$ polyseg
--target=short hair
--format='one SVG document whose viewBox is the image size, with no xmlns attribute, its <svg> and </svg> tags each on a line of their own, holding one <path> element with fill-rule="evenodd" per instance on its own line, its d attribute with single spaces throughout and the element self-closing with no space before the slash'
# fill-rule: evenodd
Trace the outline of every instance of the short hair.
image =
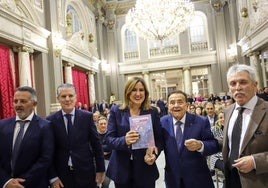
<svg viewBox="0 0 268 188">
<path fill-rule="evenodd" d="M 227 81 L 229 82 L 230 77 L 234 74 L 238 73 L 239 72 L 245 71 L 248 72 L 250 78 L 252 82 L 256 82 L 256 80 L 255 69 L 253 67 L 243 64 L 236 64 L 232 66 L 231 66 L 227 72 Z"/>
<path fill-rule="evenodd" d="M 187 101 L 187 94 L 181 90 L 175 90 L 171 92 L 168 94 L 168 100 L 169 102 L 169 97 L 173 94 L 182 94 L 184 96 L 186 103 Z"/>
<path fill-rule="evenodd" d="M 36 90 L 29 86 L 22 86 L 17 88 L 16 88 L 15 92 L 20 91 L 25 92 L 29 92 L 31 95 L 31 97 L 30 97 L 32 101 L 38 102 L 37 101 L 37 97 Z"/>
<path fill-rule="evenodd" d="M 98 122 L 101 120 L 106 120 L 108 119 L 104 116 L 102 115 L 97 119 L 97 123 Z"/>
<path fill-rule="evenodd" d="M 58 97 L 62 89 L 67 88 L 69 88 L 73 90 L 76 96 L 76 89 L 74 85 L 69 83 L 65 83 L 60 85 L 59 85 L 57 89 L 57 95 Z"/>
</svg>

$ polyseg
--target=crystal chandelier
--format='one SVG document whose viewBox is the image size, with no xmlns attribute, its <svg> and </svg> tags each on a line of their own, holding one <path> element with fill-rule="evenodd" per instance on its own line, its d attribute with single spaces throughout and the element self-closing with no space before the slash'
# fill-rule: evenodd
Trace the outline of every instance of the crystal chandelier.
<svg viewBox="0 0 268 188">
<path fill-rule="evenodd" d="M 193 3 L 188 0 L 137 0 L 135 7 L 129 10 L 126 16 L 126 24 L 128 29 L 135 32 L 139 36 L 145 39 L 161 40 L 161 41 L 168 37 L 178 34 L 186 29 L 189 25 L 192 17 L 194 13 L 194 7 Z"/>
</svg>

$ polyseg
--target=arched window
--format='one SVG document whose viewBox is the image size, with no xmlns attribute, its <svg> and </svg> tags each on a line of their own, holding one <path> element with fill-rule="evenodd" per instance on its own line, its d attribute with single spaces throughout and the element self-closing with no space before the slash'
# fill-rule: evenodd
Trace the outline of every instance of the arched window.
<svg viewBox="0 0 268 188">
<path fill-rule="evenodd" d="M 208 50 L 208 43 L 207 20 L 205 14 L 201 12 L 197 11 L 196 11 L 194 16 L 190 24 L 190 30 L 189 28 L 190 34 L 190 40 L 191 52 L 195 52 L 206 51 Z"/>
<path fill-rule="evenodd" d="M 124 26 L 123 25 L 122 32 L 123 50 L 124 58 L 125 60 L 129 60 L 138 59 L 139 57 L 138 41 L 138 37 L 137 37 L 136 33 L 131 31 Z"/>
<path fill-rule="evenodd" d="M 71 27 L 71 32 L 72 34 L 80 31 L 82 28 L 79 18 L 74 8 L 70 5 L 68 5 L 67 8 L 67 17 L 68 19 L 67 20 L 71 23 L 67 23 L 71 25 L 68 26 Z"/>
</svg>

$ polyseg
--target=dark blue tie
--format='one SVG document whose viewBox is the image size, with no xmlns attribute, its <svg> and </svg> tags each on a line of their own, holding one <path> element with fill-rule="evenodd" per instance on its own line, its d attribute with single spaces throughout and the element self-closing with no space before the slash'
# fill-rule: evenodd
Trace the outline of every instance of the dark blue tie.
<svg viewBox="0 0 268 188">
<path fill-rule="evenodd" d="M 180 147 L 182 139 L 182 131 L 181 127 L 182 123 L 181 121 L 177 121 L 175 124 L 177 125 L 176 132 L 176 139 L 178 150 L 180 150 Z"/>
<path fill-rule="evenodd" d="M 72 118 L 72 114 L 65 114 L 65 116 L 67 119 L 67 131 L 69 144 L 70 146 L 71 141 L 72 127 L 73 129 Z"/>
<path fill-rule="evenodd" d="M 26 122 L 30 122 L 28 121 L 24 121 L 18 120 L 20 121 L 16 121 L 19 123 L 20 127 L 20 129 L 17 136 L 13 147 L 12 156 L 11 163 L 12 169 L 13 171 L 16 161 L 16 160 L 18 156 L 19 151 L 21 142 L 23 138 L 24 132 L 24 127 Z"/>
<path fill-rule="evenodd" d="M 239 150 L 240 142 L 242 127 L 243 115 L 242 117 L 243 111 L 246 109 L 243 107 L 239 107 L 238 110 L 239 110 L 237 118 L 234 124 L 233 131 L 232 130 L 231 146 L 231 150 L 229 160 L 229 167 L 230 169 L 233 168 L 232 165 L 237 158 L 238 158 L 239 154 Z"/>
</svg>

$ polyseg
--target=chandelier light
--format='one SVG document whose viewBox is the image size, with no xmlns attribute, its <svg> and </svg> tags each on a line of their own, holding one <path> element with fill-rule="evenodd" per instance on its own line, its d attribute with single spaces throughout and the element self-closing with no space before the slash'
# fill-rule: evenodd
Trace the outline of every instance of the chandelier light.
<svg viewBox="0 0 268 188">
<path fill-rule="evenodd" d="M 135 7 L 129 10 L 126 16 L 126 24 L 128 29 L 135 32 L 139 36 L 145 39 L 162 40 L 169 37 L 184 31 L 189 25 L 194 13 L 194 7 L 193 3 L 188 0 L 137 0 Z"/>
</svg>

